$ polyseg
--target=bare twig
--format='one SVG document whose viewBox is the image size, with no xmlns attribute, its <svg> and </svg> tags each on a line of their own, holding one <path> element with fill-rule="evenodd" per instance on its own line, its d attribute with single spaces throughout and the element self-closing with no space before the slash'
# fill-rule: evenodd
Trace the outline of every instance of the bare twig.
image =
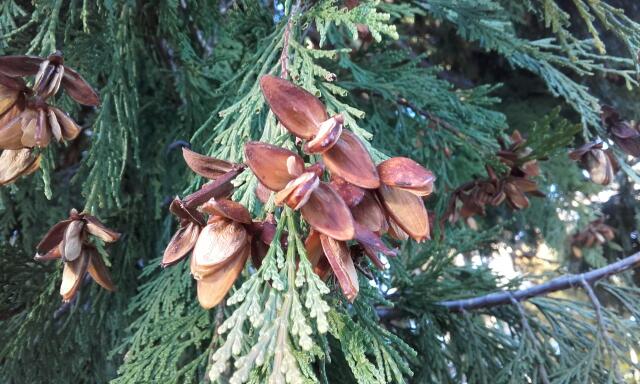
<svg viewBox="0 0 640 384">
<path fill-rule="evenodd" d="M 397 104 L 410 108 L 418 114 L 431 121 L 432 121 L 437 125 L 445 129 L 450 131 L 460 138 L 464 138 L 464 134 L 462 133 L 456 128 L 447 122 L 434 115 L 430 112 L 420 108 L 403 97 L 399 97 L 397 100 Z"/>
<path fill-rule="evenodd" d="M 640 261 L 640 252 L 639 252 L 604 267 L 581 274 L 575 275 L 566 275 L 553 279 L 548 282 L 541 284 L 522 290 L 497 292 L 477 297 L 466 299 L 446 301 L 439 302 L 438 304 L 454 312 L 483 308 L 487 308 L 507 304 L 511 302 L 511 297 L 519 301 L 526 300 L 533 297 L 543 295 L 581 285 L 582 280 L 590 283 L 630 269 L 636 266 Z"/>
<path fill-rule="evenodd" d="M 594 307 L 597 322 L 601 333 L 605 341 L 606 346 L 611 359 L 612 368 L 618 382 L 623 382 L 619 372 L 617 359 L 614 350 L 613 342 L 608 333 L 602 311 L 601 305 L 597 297 L 590 284 L 583 277 L 580 281 L 581 286 L 585 289 Z"/>
<path fill-rule="evenodd" d="M 293 24 L 293 20 L 297 13 L 300 7 L 300 0 L 298 0 L 294 6 L 292 7 L 290 15 L 285 28 L 283 40 L 283 48 L 280 56 L 281 70 L 281 77 L 286 80 L 288 76 L 289 48 L 289 42 L 292 24 Z"/>
</svg>

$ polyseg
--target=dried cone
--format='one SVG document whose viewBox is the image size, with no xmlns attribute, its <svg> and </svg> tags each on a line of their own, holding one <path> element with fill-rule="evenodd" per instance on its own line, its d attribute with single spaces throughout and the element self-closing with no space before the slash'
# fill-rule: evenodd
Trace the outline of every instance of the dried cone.
<svg viewBox="0 0 640 384">
<path fill-rule="evenodd" d="M 261 183 L 272 191 L 279 191 L 285 188 L 290 181 L 297 176 L 292 174 L 288 170 L 292 168 L 291 163 L 295 163 L 304 167 L 304 162 L 300 156 L 286 149 L 260 142 L 247 142 L 244 148 L 246 162 Z"/>
<path fill-rule="evenodd" d="M 197 174 L 211 180 L 214 180 L 236 168 L 232 163 L 222 160 L 202 155 L 183 147 L 183 157 L 189 168 Z"/>
<path fill-rule="evenodd" d="M 239 254 L 215 272 L 197 281 L 197 295 L 200 305 L 205 309 L 209 309 L 214 307 L 222 300 L 233 285 L 233 284 L 242 271 L 250 252 L 250 247 L 245 247 L 240 254 Z"/>
<path fill-rule="evenodd" d="M 166 248 L 164 252 L 161 264 L 163 268 L 173 265 L 180 261 L 190 253 L 195 245 L 201 230 L 201 226 L 196 223 L 185 221 L 184 223 L 173 236 Z"/>
<path fill-rule="evenodd" d="M 223 267 L 228 263 L 244 254 L 250 247 L 249 239 L 246 230 L 240 223 L 225 219 L 221 217 L 212 217 L 209 222 L 202 230 L 194 247 L 191 265 L 191 272 L 196 280 L 199 280 L 210 275 Z"/>
<path fill-rule="evenodd" d="M 261 89 L 264 96 L 272 111 L 283 126 L 296 136 L 308 140 L 313 138 L 318 133 L 318 128 L 328 117 L 325 107 L 319 99 L 305 90 L 286 80 L 273 76 L 267 75 L 261 77 L 260 82 Z"/>
<path fill-rule="evenodd" d="M 204 308 L 209 309 L 216 305 L 224 297 L 243 268 L 246 261 L 255 245 L 251 241 L 247 228 L 253 228 L 254 224 L 247 209 L 239 203 L 226 199 L 233 190 L 232 180 L 245 168 L 240 165 L 205 156 L 183 148 L 183 157 L 190 168 L 199 175 L 214 180 L 183 200 L 175 198 L 170 207 L 171 212 L 180 218 L 180 228 L 173 236 L 164 253 L 162 263 L 163 267 L 175 264 L 192 252 L 190 267 L 192 275 L 197 281 L 198 300 Z M 208 214 L 210 219 L 206 222 L 201 212 Z"/>
<path fill-rule="evenodd" d="M 377 172 L 369 154 L 364 146 L 354 134 L 342 129 L 343 121 L 342 115 L 336 115 L 329 120 L 325 107 L 318 98 L 299 87 L 286 80 L 268 75 L 260 79 L 261 89 L 268 104 L 282 125 L 299 138 L 309 140 L 303 148 L 309 153 L 322 153 L 324 163 L 332 173 L 359 187 L 371 189 L 377 188 L 380 184 Z M 268 187 L 270 185 L 259 179 Z M 275 190 L 283 189 L 280 187 Z"/>
<path fill-rule="evenodd" d="M 589 223 L 589 224 L 584 230 L 573 235 L 572 240 L 572 248 L 575 248 L 573 253 L 577 256 L 581 255 L 580 248 L 587 248 L 603 244 L 614 239 L 615 237 L 615 230 L 604 222 L 604 218 L 600 218 Z"/>
<path fill-rule="evenodd" d="M 30 174 L 34 172 L 39 168 L 40 160 L 40 155 L 35 155 L 31 149 L 23 149 L 19 150 L 4 150 L 0 156 L 0 186 L 8 185 L 14 182 L 19 178 Z"/>
<path fill-rule="evenodd" d="M 320 235 L 320 238 L 323 250 L 331 267 L 346 298 L 352 303 L 357 296 L 359 291 L 358 278 L 355 266 L 353 262 L 349 248 L 346 243 L 336 240 L 324 235 Z"/>
<path fill-rule="evenodd" d="M 320 232 L 337 240 L 346 241 L 354 238 L 355 233 L 354 222 L 350 210 L 344 201 L 340 197 L 328 184 L 320 183 L 316 190 L 312 193 L 307 203 L 301 209 L 301 213 L 310 226 Z"/>
<path fill-rule="evenodd" d="M 348 207 L 340 196 L 327 184 L 319 181 L 315 170 L 298 175 L 291 174 L 305 168 L 303 161 L 299 156 L 288 150 L 264 143 L 256 142 L 250 142 L 245 145 L 245 157 L 248 165 L 261 183 L 271 190 L 278 192 L 277 201 L 286 203 L 295 208 L 299 208 L 302 215 L 311 227 L 337 240 L 347 240 L 352 239 L 355 233 L 352 217 Z"/>
<path fill-rule="evenodd" d="M 96 249 L 92 247 L 86 247 L 85 252 L 87 252 L 89 260 L 88 261 L 88 272 L 95 282 L 107 290 L 112 292 L 116 290 L 116 288 L 112 280 L 107 267 L 104 262 L 102 258 Z"/>
<path fill-rule="evenodd" d="M 611 155 L 602 149 L 602 142 L 590 142 L 571 152 L 570 152 L 569 156 L 571 159 L 580 161 L 584 168 L 588 171 L 592 181 L 597 184 L 603 185 L 607 185 L 613 180 L 615 172 Z"/>
<path fill-rule="evenodd" d="M 602 107 L 601 117 L 603 124 L 608 130 L 614 142 L 626 153 L 635 157 L 640 157 L 640 131 L 637 123 L 622 120 L 617 111 L 612 108 L 607 106 Z"/>
<path fill-rule="evenodd" d="M 532 149 L 526 146 L 527 141 L 522 136 L 518 130 L 515 130 L 511 136 L 511 145 L 507 147 L 499 138 L 502 149 L 497 152 L 498 156 L 504 164 L 511 168 L 510 174 L 514 176 L 523 177 L 523 176 L 532 177 L 540 175 L 540 170 L 536 160 L 522 161 L 532 153 Z"/>
<path fill-rule="evenodd" d="M 57 51 L 46 58 L 31 56 L 4 56 L 0 57 L 0 74 L 11 77 L 36 76 L 36 80 L 34 86 L 35 90 L 41 97 L 46 98 L 56 93 L 59 87 L 62 86 L 70 96 L 76 101 L 81 104 L 89 106 L 96 106 L 101 103 L 97 94 L 81 75 L 73 69 L 63 65 L 64 61 L 61 52 Z"/>
<path fill-rule="evenodd" d="M 306 172 L 295 179 L 289 182 L 285 188 L 275 194 L 275 203 L 278 205 L 286 204 L 290 207 L 295 210 L 299 209 L 307 203 L 313 192 L 317 189 L 320 184 L 320 180 L 316 174 L 311 172 Z"/>
<path fill-rule="evenodd" d="M 76 294 L 80 286 L 89 264 L 89 258 L 87 254 L 83 254 L 83 257 L 79 257 L 72 261 L 65 262 L 62 277 L 62 281 L 60 287 L 60 293 L 64 301 L 67 302 L 71 300 Z"/>
<path fill-rule="evenodd" d="M 30 104 L 16 116 L 0 127 L 0 148 L 5 149 L 15 149 L 39 147 L 46 147 L 49 143 L 52 137 L 59 141 L 66 140 L 74 140 L 82 130 L 67 114 L 56 108 L 52 107 L 41 102 L 34 104 Z"/>
<path fill-rule="evenodd" d="M 410 192 L 396 188 L 390 187 L 383 184 L 378 190 L 378 194 L 381 202 L 390 218 L 397 225 L 417 242 L 423 241 L 429 238 L 430 234 L 429 220 L 427 212 L 421 198 Z"/>
<path fill-rule="evenodd" d="M 374 189 L 380 187 L 380 182 L 377 170 L 367 150 L 360 140 L 351 132 L 345 130 L 333 147 L 322 155 L 324 163 L 331 173 L 340 177 L 352 184 L 367 189 Z"/>
<path fill-rule="evenodd" d="M 366 191 L 360 203 L 352 207 L 351 211 L 356 222 L 366 227 L 371 231 L 379 234 L 385 232 L 387 229 L 387 225 L 383 210 L 375 194 L 370 191 Z"/>
<path fill-rule="evenodd" d="M 69 301 L 75 296 L 84 275 L 87 271 L 98 284 L 111 291 L 116 290 L 105 264 L 95 247 L 86 241 L 88 235 L 92 235 L 108 243 L 118 241 L 120 234 L 108 228 L 95 217 L 72 209 L 69 218 L 61 221 L 54 225 L 45 235 L 37 247 L 37 253 L 34 258 L 39 261 L 62 259 L 64 263 L 63 277 L 60 289 L 64 301 Z"/>
<path fill-rule="evenodd" d="M 76 260 L 82 253 L 84 237 L 83 231 L 85 224 L 82 220 L 72 220 L 65 230 L 62 242 L 60 244 L 60 248 L 63 260 L 67 262 Z"/>
<path fill-rule="evenodd" d="M 428 170 L 409 158 L 401 157 L 395 157 L 384 161 L 378 165 L 377 169 L 382 183 L 388 186 L 408 191 L 418 196 L 426 196 L 432 193 L 435 176 Z"/>
</svg>

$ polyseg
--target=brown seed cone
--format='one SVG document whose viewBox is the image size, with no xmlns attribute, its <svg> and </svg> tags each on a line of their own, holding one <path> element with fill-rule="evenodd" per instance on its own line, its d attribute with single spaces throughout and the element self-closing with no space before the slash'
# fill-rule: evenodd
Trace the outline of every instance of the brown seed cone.
<svg viewBox="0 0 640 384">
<path fill-rule="evenodd" d="M 295 210 L 299 209 L 308 202 L 313 192 L 318 188 L 320 181 L 317 175 L 311 172 L 306 172 L 295 179 L 289 182 L 285 188 L 276 193 L 275 200 L 276 205 L 286 204 L 290 207 Z"/>
<path fill-rule="evenodd" d="M 214 217 L 201 231 L 193 250 L 191 268 L 191 272 L 196 280 L 198 280 L 210 275 L 218 270 L 241 254 L 245 248 L 250 248 L 249 239 L 245 228 L 239 223 L 235 222 L 219 217 Z"/>
<path fill-rule="evenodd" d="M 86 229 L 88 233 L 102 240 L 107 243 L 111 243 L 117 241 L 120 237 L 120 233 L 117 232 L 107 227 L 98 219 L 92 215 L 84 214 L 83 218 L 86 224 Z"/>
<path fill-rule="evenodd" d="M 342 198 L 349 207 L 354 207 L 358 205 L 363 200 L 366 190 L 363 189 L 345 181 L 345 180 L 336 175 L 332 175 L 331 181 L 329 184 Z"/>
<path fill-rule="evenodd" d="M 226 161 L 199 154 L 183 146 L 182 151 L 184 160 L 192 171 L 199 175 L 211 180 L 214 180 L 235 168 L 234 164 Z"/>
<path fill-rule="evenodd" d="M 416 241 L 420 242 L 429 238 L 430 234 L 428 215 L 425 207 L 421 198 L 411 193 L 403 190 L 387 186 L 383 184 L 378 190 L 378 195 L 387 213 L 393 220 L 397 224 Z"/>
<path fill-rule="evenodd" d="M 201 211 L 214 216 L 220 216 L 233 221 L 249 225 L 253 223 L 250 212 L 241 204 L 231 200 L 225 199 L 218 199 L 212 198 L 200 207 Z"/>
<path fill-rule="evenodd" d="M 59 66 L 63 66 L 63 58 L 61 52 L 56 52 L 47 58 L 43 58 L 34 56 L 4 56 L 0 57 L 0 73 L 12 77 L 20 77 L 38 75 L 42 64 L 48 62 L 50 69 L 43 68 L 43 76 L 46 69 L 48 73 L 56 73 L 55 67 Z M 55 78 L 54 87 L 56 82 L 64 87 L 70 97 L 81 104 L 92 106 L 98 106 L 100 102 L 98 95 L 82 76 L 74 70 L 64 65 L 64 70 L 58 70 L 57 73 L 63 73 L 60 79 Z M 43 85 L 43 89 L 49 89 L 50 87 L 44 85 L 51 85 L 51 81 L 40 81 Z M 42 96 L 47 97 L 52 95 L 45 92 Z"/>
<path fill-rule="evenodd" d="M 201 227 L 197 224 L 189 221 L 185 221 L 185 224 L 180 227 L 173 236 L 166 248 L 163 255 L 161 266 L 164 268 L 175 264 L 183 259 L 191 252 L 195 245 L 200 233 Z"/>
<path fill-rule="evenodd" d="M 250 252 L 251 247 L 245 247 L 236 257 L 215 272 L 197 281 L 197 295 L 200 305 L 205 309 L 210 309 L 217 305 L 226 295 L 239 275 L 242 271 Z"/>
<path fill-rule="evenodd" d="M 70 301 L 76 294 L 81 285 L 84 276 L 87 270 L 89 262 L 89 258 L 87 254 L 83 252 L 82 256 L 70 261 L 65 262 L 62 277 L 62 281 L 60 287 L 60 293 L 64 302 Z"/>
<path fill-rule="evenodd" d="M 312 139 L 318 131 L 320 124 L 328 119 L 328 117 L 325 107 L 319 99 L 305 90 L 284 79 L 269 75 L 261 76 L 260 83 L 261 89 L 267 103 L 282 125 L 294 135 L 303 139 Z"/>
<path fill-rule="evenodd" d="M 374 189 L 380 187 L 380 182 L 377 170 L 366 148 L 357 136 L 348 130 L 344 130 L 337 143 L 329 150 L 322 154 L 324 163 L 330 172 L 359 187 L 367 189 Z"/>
<path fill-rule="evenodd" d="M 349 248 L 345 242 L 339 241 L 331 238 L 325 235 L 320 235 L 321 244 L 325 255 L 333 271 L 344 294 L 348 301 L 353 302 L 357 296 L 359 291 L 358 276 L 351 255 Z"/>
<path fill-rule="evenodd" d="M 21 149 L 19 150 L 3 150 L 0 156 L 0 186 L 8 185 L 14 182 L 19 178 L 30 174 L 34 172 L 39 168 L 41 155 L 35 155 L 31 149 Z"/>
<path fill-rule="evenodd" d="M 63 260 L 66 262 L 75 260 L 81 256 L 83 247 L 84 235 L 83 231 L 86 224 L 81 220 L 72 220 L 66 228 L 64 234 L 62 241 L 60 244 L 60 249 Z"/>
<path fill-rule="evenodd" d="M 322 233 L 335 239 L 344 241 L 352 239 L 355 235 L 354 222 L 350 211 L 346 204 L 338 194 L 330 187 L 325 183 L 321 182 L 317 188 L 311 195 L 307 203 L 301 209 L 301 214 L 311 227 Z"/>
<path fill-rule="evenodd" d="M 112 280 L 108 269 L 101 256 L 98 252 L 96 248 L 92 247 L 85 247 L 85 251 L 89 259 L 88 264 L 88 268 L 87 270 L 95 282 L 107 290 L 112 292 L 116 290 L 116 288 Z"/>
<path fill-rule="evenodd" d="M 378 165 L 377 168 L 381 182 L 389 186 L 408 191 L 419 196 L 428 196 L 433 190 L 433 184 L 435 180 L 435 176 L 428 170 L 416 162 L 408 158 L 402 157 L 395 157 L 386 160 Z"/>
<path fill-rule="evenodd" d="M 295 163 L 304 165 L 304 162 L 300 156 L 286 149 L 260 142 L 247 142 L 244 147 L 245 159 L 248 165 L 261 183 L 273 191 L 279 191 L 285 188 L 290 181 L 296 177 L 289 172 L 291 160 L 288 158 L 293 157 Z"/>
<path fill-rule="evenodd" d="M 336 115 L 320 124 L 318 131 L 313 139 L 309 140 L 304 146 L 303 149 L 306 153 L 315 154 L 320 154 L 324 153 L 333 147 L 337 143 L 341 136 L 343 129 L 343 124 L 344 120 L 342 115 Z"/>
<path fill-rule="evenodd" d="M 355 221 L 360 224 L 366 227 L 372 232 L 382 234 L 386 229 L 386 219 L 382 208 L 375 194 L 371 191 L 366 191 L 364 194 L 361 202 L 351 208 L 351 211 Z"/>
<path fill-rule="evenodd" d="M 329 276 L 331 272 L 331 267 L 324 253 L 320 239 L 320 233 L 312 230 L 305 240 L 305 248 L 308 259 L 313 268 L 313 270 L 322 280 L 326 280 Z"/>
</svg>

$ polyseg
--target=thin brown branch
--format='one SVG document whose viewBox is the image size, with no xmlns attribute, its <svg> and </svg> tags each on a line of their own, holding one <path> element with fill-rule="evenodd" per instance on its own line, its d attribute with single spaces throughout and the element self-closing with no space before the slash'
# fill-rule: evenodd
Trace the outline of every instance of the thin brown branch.
<svg viewBox="0 0 640 384">
<path fill-rule="evenodd" d="M 206 184 L 197 191 L 187 196 L 183 200 L 184 204 L 189 208 L 195 208 L 201 205 L 213 197 L 218 198 L 225 196 L 234 188 L 230 182 L 244 170 L 244 166 L 237 166 L 236 168 L 221 176 L 214 181 Z"/>
<path fill-rule="evenodd" d="M 463 134 L 456 128 L 447 122 L 434 115 L 430 112 L 421 108 L 420 108 L 408 100 L 402 97 L 397 98 L 397 103 L 400 105 L 411 108 L 414 112 L 433 122 L 437 125 L 445 129 L 450 131 L 460 138 L 464 138 L 464 134 Z"/>
<path fill-rule="evenodd" d="M 640 263 L 640 252 L 639 252 L 604 267 L 581 274 L 575 275 L 564 275 L 542 284 L 536 285 L 526 289 L 514 291 L 503 291 L 472 298 L 457 300 L 444 301 L 437 303 L 453 312 L 457 312 L 482 308 L 488 308 L 511 303 L 511 296 L 516 300 L 520 301 L 581 285 L 582 280 L 591 283 L 610 276 L 630 269 L 636 266 Z"/>
<path fill-rule="evenodd" d="M 300 7 L 300 0 L 298 0 L 294 6 L 292 7 L 290 15 L 285 28 L 283 40 L 283 48 L 280 56 L 281 72 L 281 78 L 286 79 L 288 78 L 289 49 L 289 42 L 293 20 L 297 13 Z"/>
</svg>

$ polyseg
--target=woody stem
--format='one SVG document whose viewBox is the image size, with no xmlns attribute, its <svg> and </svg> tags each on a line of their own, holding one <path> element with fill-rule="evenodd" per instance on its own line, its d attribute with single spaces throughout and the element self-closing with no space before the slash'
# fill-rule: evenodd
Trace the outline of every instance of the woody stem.
<svg viewBox="0 0 640 384">
<path fill-rule="evenodd" d="M 300 7 L 300 0 L 298 0 L 292 8 L 285 28 L 283 40 L 283 48 L 280 56 L 281 70 L 281 77 L 286 80 L 288 76 L 289 50 L 289 42 L 293 20 L 297 13 Z"/>
<path fill-rule="evenodd" d="M 453 312 L 483 308 L 487 308 L 511 303 L 512 297 L 518 301 L 526 300 L 530 298 L 543 295 L 577 286 L 583 286 L 583 281 L 591 283 L 618 273 L 631 269 L 640 263 L 640 252 L 634 254 L 607 266 L 584 273 L 575 275 L 564 275 L 542 284 L 536 285 L 526 289 L 514 291 L 504 291 L 467 299 L 444 301 L 437 303 Z"/>
<path fill-rule="evenodd" d="M 228 195 L 233 189 L 232 180 L 241 173 L 244 169 L 243 167 L 239 167 L 228 172 L 211 183 L 205 185 L 197 191 L 185 197 L 183 201 L 186 207 L 191 208 L 196 208 L 206 202 L 213 197 L 218 198 Z"/>
</svg>

